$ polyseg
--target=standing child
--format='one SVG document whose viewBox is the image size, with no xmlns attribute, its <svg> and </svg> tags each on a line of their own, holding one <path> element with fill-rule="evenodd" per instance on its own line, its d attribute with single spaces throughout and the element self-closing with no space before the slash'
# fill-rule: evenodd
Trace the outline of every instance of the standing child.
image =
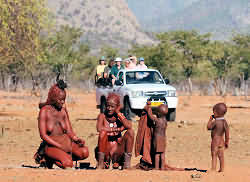
<svg viewBox="0 0 250 182">
<path fill-rule="evenodd" d="M 220 163 L 220 168 L 219 172 L 223 172 L 224 170 L 224 147 L 227 148 L 228 148 L 229 144 L 229 127 L 227 122 L 224 117 L 227 111 L 227 108 L 225 104 L 223 103 L 219 103 L 215 105 L 214 104 L 213 111 L 214 115 L 210 116 L 210 118 L 207 125 L 207 129 L 210 130 L 211 130 L 211 139 L 212 137 L 211 146 L 212 165 L 212 169 L 210 170 L 214 171 L 216 170 L 217 158 L 218 156 Z M 223 137 L 225 133 L 225 142 L 224 139 Z"/>
<path fill-rule="evenodd" d="M 156 117 L 152 114 L 152 110 L 150 106 L 150 102 L 148 102 L 144 109 L 145 109 L 149 117 L 154 123 L 153 137 L 153 141 L 155 157 L 155 169 L 160 170 L 158 169 L 164 170 L 165 168 L 165 154 L 166 138 L 165 131 L 167 127 L 167 123 L 166 116 L 168 112 L 168 106 L 164 104 L 160 105 L 157 109 L 157 117 Z"/>
</svg>

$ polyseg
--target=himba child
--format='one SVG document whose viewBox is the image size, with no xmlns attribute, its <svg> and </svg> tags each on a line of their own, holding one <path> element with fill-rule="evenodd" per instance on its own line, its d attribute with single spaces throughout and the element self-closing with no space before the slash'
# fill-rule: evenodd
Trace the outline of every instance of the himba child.
<svg viewBox="0 0 250 182">
<path fill-rule="evenodd" d="M 223 172 L 224 170 L 224 148 L 228 149 L 229 145 L 229 127 L 227 122 L 224 117 L 227 111 L 227 106 L 223 103 L 219 103 L 213 106 L 213 113 L 212 117 L 211 115 L 207 124 L 207 129 L 212 131 L 211 132 L 211 139 L 212 137 L 211 146 L 212 168 L 210 169 L 213 171 L 216 171 L 217 157 L 219 158 L 220 166 L 219 172 Z M 224 134 L 225 136 L 225 142 L 224 139 Z"/>
<path fill-rule="evenodd" d="M 150 119 L 154 122 L 153 137 L 153 141 L 155 157 L 155 169 L 158 170 L 165 170 L 165 152 L 166 140 L 166 136 L 165 132 L 167 127 L 167 123 L 166 116 L 168 112 L 168 106 L 165 104 L 158 106 L 156 113 L 157 118 L 153 115 L 152 110 L 150 106 L 150 101 L 148 101 L 146 106 L 144 108 L 146 111 Z"/>
</svg>

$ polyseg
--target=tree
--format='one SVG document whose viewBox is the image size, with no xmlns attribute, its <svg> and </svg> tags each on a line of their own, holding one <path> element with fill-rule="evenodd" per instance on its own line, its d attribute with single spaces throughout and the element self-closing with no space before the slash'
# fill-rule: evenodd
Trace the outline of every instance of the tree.
<svg viewBox="0 0 250 182">
<path fill-rule="evenodd" d="M 89 46 L 81 42 L 80 39 L 83 33 L 80 29 L 67 26 L 61 26 L 59 30 L 55 33 L 44 39 L 44 45 L 46 61 L 44 63 L 50 66 L 52 72 L 55 78 L 58 73 L 62 73 L 61 74 L 64 80 L 69 81 L 69 75 L 79 80 L 87 79 L 88 83 L 88 87 L 90 87 L 90 83 L 94 76 L 94 70 L 96 66 L 96 57 L 88 55 L 90 50 Z"/>
<path fill-rule="evenodd" d="M 239 69 L 240 88 L 244 93 L 246 99 L 247 99 L 248 85 L 247 83 L 249 79 L 250 73 L 250 34 L 237 34 L 239 35 L 235 35 L 232 40 L 236 47 L 237 51 L 237 55 L 239 62 L 237 65 Z"/>
<path fill-rule="evenodd" d="M 178 52 L 182 53 L 182 60 L 179 60 L 182 68 L 182 72 L 184 76 L 185 77 L 189 87 L 189 93 L 192 94 L 193 88 L 192 84 L 192 80 L 191 78 L 195 75 L 197 68 L 198 63 L 203 60 L 206 56 L 206 51 L 207 51 L 206 47 L 208 44 L 210 40 L 210 34 L 199 35 L 196 31 L 174 31 L 176 32 L 163 33 L 158 35 L 159 39 L 162 40 L 170 40 L 175 46 L 178 51 Z"/>
<path fill-rule="evenodd" d="M 119 49 L 113 48 L 109 46 L 103 46 L 101 49 L 101 55 L 105 56 L 107 59 L 113 59 L 119 55 Z"/>
<path fill-rule="evenodd" d="M 171 82 L 175 82 L 181 79 L 180 68 L 179 70 L 180 66 L 178 60 L 182 59 L 181 58 L 181 55 L 171 43 L 169 40 L 162 39 L 159 39 L 159 43 L 157 45 L 149 46 L 142 46 L 134 45 L 130 51 L 129 49 L 129 53 L 137 56 L 138 57 L 144 57 L 145 61 L 145 64 L 149 67 L 154 68 L 160 71 L 164 78 L 167 78 L 171 80 Z"/>
<path fill-rule="evenodd" d="M 69 79 L 68 78 L 68 74 L 72 71 L 74 65 L 78 60 L 78 51 L 80 44 L 80 37 L 81 37 L 83 33 L 80 29 L 72 28 L 74 27 L 65 26 L 61 26 L 59 31 L 58 31 L 47 38 L 44 42 L 44 46 L 46 58 L 46 63 L 52 66 L 52 71 L 56 74 L 60 72 L 65 80 Z M 89 51 L 89 49 L 86 50 L 86 47 L 80 47 L 84 52 Z"/>
<path fill-rule="evenodd" d="M 33 0 L 0 0 L 0 61 L 1 67 L 12 67 L 8 65 L 21 65 L 25 67 L 24 71 L 28 72 L 32 72 L 33 67 L 38 61 L 42 59 L 43 55 L 40 44 L 42 31 L 45 31 L 48 26 L 48 12 L 46 8 L 45 0 L 39 0 L 41 1 Z"/>
<path fill-rule="evenodd" d="M 227 92 L 227 90 L 230 77 L 231 79 L 237 71 L 237 58 L 236 56 L 237 50 L 235 46 L 228 42 L 221 42 L 215 41 L 209 45 L 207 58 L 211 63 L 213 67 L 214 79 L 214 87 L 217 95 L 225 95 Z"/>
</svg>

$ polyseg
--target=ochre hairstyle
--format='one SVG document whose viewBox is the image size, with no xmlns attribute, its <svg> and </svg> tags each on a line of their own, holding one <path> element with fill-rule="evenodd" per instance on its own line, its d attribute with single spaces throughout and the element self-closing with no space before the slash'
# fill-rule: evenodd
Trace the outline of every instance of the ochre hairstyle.
<svg viewBox="0 0 250 182">
<path fill-rule="evenodd" d="M 47 105 L 51 105 L 54 104 L 55 100 L 57 100 L 57 97 L 61 94 L 59 93 L 64 92 L 65 96 L 66 94 L 65 88 L 67 88 L 67 84 L 62 80 L 58 80 L 56 84 L 55 84 L 49 89 L 48 96 L 46 102 L 42 103 L 39 103 L 39 106 L 40 110 L 43 106 Z"/>
<path fill-rule="evenodd" d="M 113 93 L 110 93 L 107 98 L 107 102 L 112 101 L 110 100 L 114 101 L 117 105 L 120 105 L 120 98 L 117 94 Z"/>
</svg>

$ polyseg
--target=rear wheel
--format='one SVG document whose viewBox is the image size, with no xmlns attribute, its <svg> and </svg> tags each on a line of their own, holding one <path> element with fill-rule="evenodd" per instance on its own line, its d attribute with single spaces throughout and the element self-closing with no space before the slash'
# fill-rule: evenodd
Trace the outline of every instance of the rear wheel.
<svg viewBox="0 0 250 182">
<path fill-rule="evenodd" d="M 129 120 L 133 119 L 132 118 L 132 113 L 129 101 L 128 99 L 125 99 L 124 103 L 124 107 L 123 112 L 125 117 Z"/>
<path fill-rule="evenodd" d="M 167 115 L 167 120 L 170 121 L 175 121 L 176 117 L 176 109 L 175 108 L 171 108 L 170 110 L 169 108 L 169 111 Z"/>
<path fill-rule="evenodd" d="M 106 109 L 106 100 L 107 99 L 103 98 L 101 99 L 100 112 L 100 113 L 104 113 Z"/>
</svg>

